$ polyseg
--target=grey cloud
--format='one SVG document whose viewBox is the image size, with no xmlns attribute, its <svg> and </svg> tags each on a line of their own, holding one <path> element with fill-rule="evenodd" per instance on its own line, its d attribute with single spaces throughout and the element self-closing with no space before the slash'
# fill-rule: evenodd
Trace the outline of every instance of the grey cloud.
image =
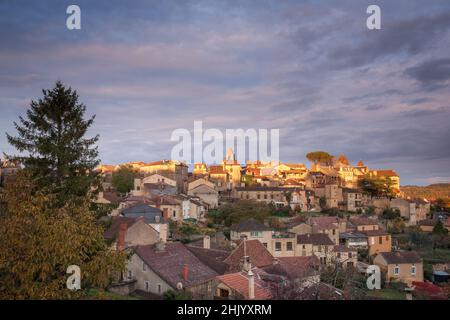
<svg viewBox="0 0 450 320">
<path fill-rule="evenodd" d="M 344 68 L 361 66 L 372 63 L 378 59 L 384 57 L 399 53 L 405 52 L 411 55 L 415 55 L 427 50 L 436 43 L 433 41 L 440 36 L 448 33 L 450 26 L 450 12 L 446 12 L 439 15 L 429 16 L 422 16 L 407 20 L 404 20 L 385 24 L 381 30 L 374 31 L 365 29 L 360 36 L 363 40 L 356 43 L 357 44 L 346 43 L 332 51 L 329 55 L 330 64 L 339 69 Z"/>
<path fill-rule="evenodd" d="M 404 74 L 418 81 L 424 88 L 428 90 L 432 90 L 440 88 L 447 86 L 448 82 L 450 79 L 450 59 L 446 58 L 447 59 L 437 59 L 424 62 L 414 67 L 408 68 Z"/>
</svg>

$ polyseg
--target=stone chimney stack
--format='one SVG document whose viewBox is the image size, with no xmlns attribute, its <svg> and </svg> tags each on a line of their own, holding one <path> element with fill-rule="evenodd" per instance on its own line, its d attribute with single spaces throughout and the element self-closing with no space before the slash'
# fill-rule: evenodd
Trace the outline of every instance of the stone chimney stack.
<svg viewBox="0 0 450 320">
<path fill-rule="evenodd" d="M 123 223 L 121 223 L 118 235 L 117 245 L 116 246 L 118 251 L 126 249 L 125 248 L 125 238 L 127 230 L 127 225 L 124 221 Z"/>
<path fill-rule="evenodd" d="M 250 300 L 255 299 L 255 283 L 253 271 L 249 270 L 247 276 L 248 274 L 249 284 L 249 298 Z"/>
<path fill-rule="evenodd" d="M 183 270 L 183 279 L 186 281 L 188 281 L 189 275 L 189 269 L 187 265 L 184 265 Z"/>
<path fill-rule="evenodd" d="M 210 236 L 206 235 L 205 237 L 204 235 L 203 242 L 203 248 L 206 249 L 210 249 Z"/>
</svg>

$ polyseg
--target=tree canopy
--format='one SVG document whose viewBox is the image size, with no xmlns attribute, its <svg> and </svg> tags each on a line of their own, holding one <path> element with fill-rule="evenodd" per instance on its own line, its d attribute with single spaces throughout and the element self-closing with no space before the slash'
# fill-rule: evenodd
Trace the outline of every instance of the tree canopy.
<svg viewBox="0 0 450 320">
<path fill-rule="evenodd" d="M 59 80 L 53 89 L 43 91 L 43 97 L 32 101 L 25 117 L 19 117 L 19 123 L 13 122 L 19 136 L 13 136 L 7 133 L 7 141 L 22 154 L 11 158 L 18 161 L 30 171 L 37 184 L 49 188 L 58 195 L 57 201 L 62 206 L 69 196 L 83 198 L 100 185 L 99 175 L 95 172 L 95 168 L 99 164 L 97 147 L 95 145 L 99 138 L 99 135 L 89 138 L 85 137 L 94 120 L 95 116 L 85 119 L 86 106 L 78 102 L 78 95 L 76 91 L 65 87 Z"/>
<path fill-rule="evenodd" d="M 90 192 L 99 185 L 99 177 L 94 170 L 98 163 L 96 143 L 98 136 L 91 138 L 84 137 L 93 122 L 94 117 L 84 121 L 85 106 L 79 103 L 77 92 L 65 88 L 61 82 L 57 82 L 53 90 L 43 90 L 44 97 L 36 101 L 32 101 L 26 119 L 20 117 L 21 125 L 15 124 L 19 137 L 7 136 L 8 140 L 22 155 L 14 157 L 25 167 L 10 178 L 1 194 L 2 208 L 0 219 L 0 299 L 61 299 L 77 297 L 81 294 L 66 289 L 67 273 L 67 266 L 76 265 L 80 267 L 82 289 L 87 289 L 91 287 L 104 288 L 125 268 L 125 254 L 110 250 L 103 237 L 104 229 L 96 222 L 96 214 L 91 209 L 94 192 Z"/>
<path fill-rule="evenodd" d="M 105 288 L 112 280 L 125 266 L 125 256 L 121 253 L 110 251 L 103 238 L 103 229 L 97 225 L 94 213 L 90 211 L 87 199 L 83 202 L 70 202 L 62 207 L 53 206 L 58 194 L 51 194 L 34 184 L 31 173 L 25 169 L 15 175 L 5 188 L 6 213 L 0 217 L 0 295 L 0 299 L 60 299 L 77 298 L 82 293 L 72 292 L 65 287 L 68 276 L 66 272 L 68 265 L 78 265 L 81 270 L 82 289 L 91 287 Z"/>
<path fill-rule="evenodd" d="M 128 165 L 121 165 L 112 175 L 112 186 L 119 192 L 123 194 L 127 193 L 134 188 L 134 180 L 138 175 L 138 173 L 132 166 Z"/>
<path fill-rule="evenodd" d="M 386 197 L 391 198 L 395 196 L 393 189 L 393 184 L 392 180 L 387 177 L 372 177 L 367 175 L 359 181 L 359 186 L 363 192 L 373 197 Z"/>
<path fill-rule="evenodd" d="M 315 152 L 311 152 L 306 155 L 306 158 L 310 161 L 317 164 L 318 163 L 324 164 L 326 165 L 330 165 L 332 160 L 333 156 L 326 152 L 322 151 L 313 151 Z"/>
</svg>

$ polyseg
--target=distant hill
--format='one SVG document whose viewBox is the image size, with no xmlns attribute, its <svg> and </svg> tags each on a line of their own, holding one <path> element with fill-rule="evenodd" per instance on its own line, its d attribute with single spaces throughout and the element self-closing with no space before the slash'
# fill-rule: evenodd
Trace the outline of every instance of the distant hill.
<svg viewBox="0 0 450 320">
<path fill-rule="evenodd" d="M 425 198 L 429 200 L 435 200 L 438 198 L 450 198 L 450 183 L 440 183 L 436 184 L 432 184 L 427 186 L 401 186 L 401 190 L 405 195 L 406 197 L 417 198 Z"/>
</svg>

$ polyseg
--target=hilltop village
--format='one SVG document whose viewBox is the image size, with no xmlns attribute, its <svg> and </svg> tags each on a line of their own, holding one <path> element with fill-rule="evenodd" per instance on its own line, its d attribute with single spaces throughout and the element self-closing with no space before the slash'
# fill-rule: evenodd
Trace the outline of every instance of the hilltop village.
<svg viewBox="0 0 450 320">
<path fill-rule="evenodd" d="M 365 286 L 365 271 L 370 264 L 375 264 L 382 270 L 383 292 L 392 292 L 412 298 L 411 292 L 391 288 L 400 283 L 414 292 L 425 292 L 432 283 L 424 279 L 424 261 L 419 252 L 413 251 L 392 235 L 410 230 L 429 235 L 438 223 L 450 230 L 450 218 L 430 213 L 430 202 L 425 199 L 404 199 L 400 189 L 400 177 L 393 169 L 371 169 L 361 161 L 352 166 L 345 156 L 332 157 L 327 161 L 314 161 L 309 170 L 304 164 L 248 162 L 243 166 L 236 161 L 232 150 L 228 150 L 226 157 L 220 165 L 195 164 L 192 171 L 182 162 L 167 160 L 148 163 L 135 162 L 118 165 L 101 165 L 98 169 L 104 176 L 103 191 L 99 195 L 97 202 L 113 206 L 111 224 L 105 234 L 114 249 L 132 251 L 127 271 L 113 290 L 122 294 L 138 294 L 151 298 L 177 294 L 194 299 L 351 299 L 358 295 L 358 289 L 333 283 L 328 279 L 338 274 L 342 281 L 350 283 L 356 279 Z M 112 182 L 115 172 L 124 167 L 134 172 L 133 188 L 126 194 L 119 195 L 114 189 Z M 359 297 L 384 298 L 359 287 Z M 428 266 L 445 273 L 448 265 Z"/>
<path fill-rule="evenodd" d="M 221 165 L 195 164 L 191 173 L 187 164 L 178 161 L 166 160 L 148 163 L 134 162 L 117 165 L 100 165 L 97 169 L 102 178 L 102 187 L 96 198 L 96 204 L 104 208 L 106 214 L 99 219 L 104 228 L 104 237 L 111 249 L 127 252 L 129 257 L 126 268 L 108 288 L 111 294 L 142 299 L 253 299 L 257 300 L 274 299 L 419 299 L 423 298 L 444 299 L 448 296 L 449 263 L 448 236 L 450 217 L 444 210 L 437 210 L 427 199 L 408 199 L 401 193 L 399 175 L 393 169 L 371 169 L 361 161 L 352 166 L 345 156 L 323 158 L 321 152 L 312 153 L 310 169 L 303 164 L 248 162 L 244 165 L 237 163 L 233 151 L 229 150 Z M 377 265 L 381 271 L 381 289 L 369 290 L 366 284 L 367 270 L 370 265 Z M 3 184 L 20 167 L 3 159 L 1 163 L 0 177 Z M 122 191 L 117 185 L 119 178 L 127 182 L 130 186 Z"/>
</svg>

